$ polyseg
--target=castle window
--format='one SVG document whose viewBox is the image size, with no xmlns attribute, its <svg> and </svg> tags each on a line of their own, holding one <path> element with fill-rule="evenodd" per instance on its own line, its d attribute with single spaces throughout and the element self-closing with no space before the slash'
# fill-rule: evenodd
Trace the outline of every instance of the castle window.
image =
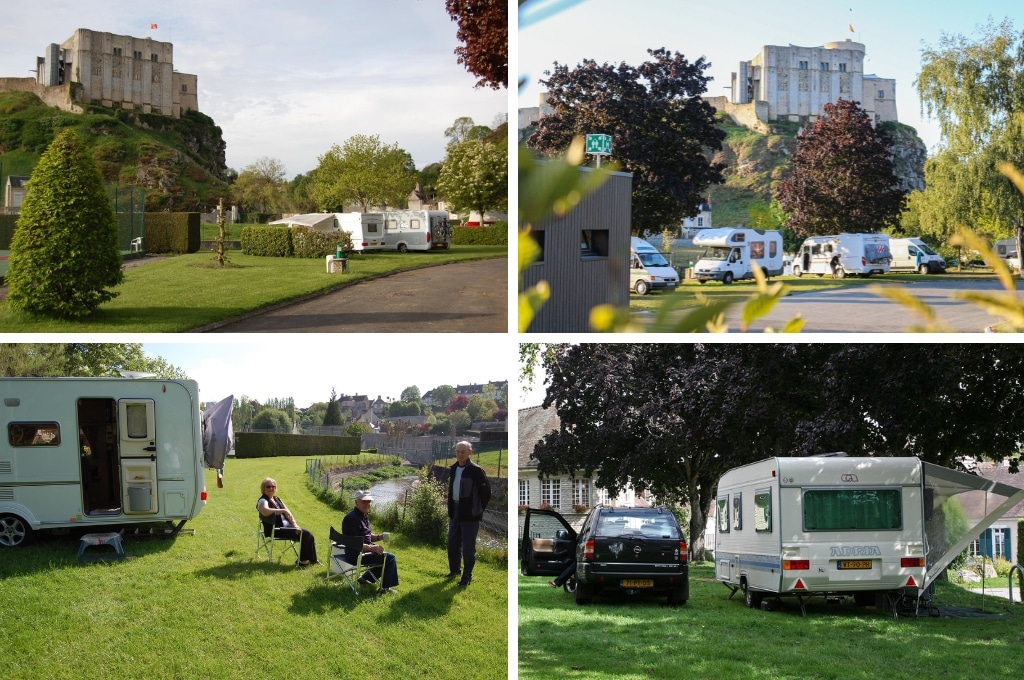
<svg viewBox="0 0 1024 680">
<path fill-rule="evenodd" d="M 799 70 L 808 70 L 808 62 L 806 61 L 799 61 Z"/>
<path fill-rule="evenodd" d="M 842 63 L 838 64 L 838 70 L 841 72 L 846 72 L 847 68 L 847 64 L 845 63 Z"/>
<path fill-rule="evenodd" d="M 885 91 L 883 90 L 878 90 L 877 97 L 879 99 L 884 99 L 885 97 Z"/>
<path fill-rule="evenodd" d="M 136 59 L 141 60 L 142 58 L 142 52 L 140 51 L 133 51 L 133 58 Z"/>
<path fill-rule="evenodd" d="M 181 92 L 186 93 L 188 92 L 188 89 L 187 84 L 182 84 L 181 87 Z"/>
<path fill-rule="evenodd" d="M 122 48 L 118 47 L 114 47 L 113 50 L 113 56 L 118 57 L 122 56 Z"/>
<path fill-rule="evenodd" d="M 829 71 L 829 64 L 826 62 L 820 62 L 820 70 L 823 71 Z"/>
</svg>

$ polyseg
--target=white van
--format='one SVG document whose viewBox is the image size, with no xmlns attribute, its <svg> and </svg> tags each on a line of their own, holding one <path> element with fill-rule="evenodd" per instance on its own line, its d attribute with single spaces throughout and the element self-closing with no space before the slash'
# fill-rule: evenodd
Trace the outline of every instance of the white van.
<svg viewBox="0 0 1024 680">
<path fill-rule="evenodd" d="M 1020 268 L 1020 258 L 1017 249 L 1016 238 L 1008 238 L 997 241 L 994 248 L 997 255 L 1004 260 L 1007 265 L 1011 270 Z"/>
<path fill-rule="evenodd" d="M 836 274 L 839 279 L 849 274 L 865 276 L 889 273 L 891 256 L 888 235 L 883 233 L 873 234 L 863 234 L 845 234 L 811 237 L 805 240 L 798 251 L 793 267 L 793 274 L 798 277 L 804 274 L 815 274 L 820 276 L 832 273 L 830 263 L 833 257 L 838 254 L 840 258 Z"/>
<path fill-rule="evenodd" d="M 387 211 L 383 213 L 385 225 L 385 234 L 384 249 L 405 252 L 409 250 L 424 251 L 449 248 L 453 232 L 449 222 L 449 213 L 442 211 L 414 210 L 404 210 L 402 211 Z"/>
<path fill-rule="evenodd" d="M 890 266 L 890 271 L 914 271 L 924 274 L 946 272 L 946 261 L 919 238 L 899 238 L 890 240 L 889 244 L 892 260 Z"/>
<path fill-rule="evenodd" d="M 702 284 L 710 280 L 721 280 L 725 285 L 735 280 L 754 278 L 752 263 L 756 261 L 767 277 L 778 276 L 783 273 L 782 235 L 777 231 L 753 229 L 738 227 L 728 228 L 704 229 L 693 238 L 693 245 L 708 247 L 694 266 L 694 277 Z"/>
<path fill-rule="evenodd" d="M 662 254 L 648 242 L 642 238 L 631 237 L 630 289 L 640 295 L 645 295 L 649 290 L 658 289 L 675 288 L 679 283 L 679 275 Z"/>
<path fill-rule="evenodd" d="M 852 596 L 857 604 L 896 607 L 905 595 L 918 599 L 950 562 L 981 533 L 1024 498 L 1024 490 L 921 461 L 915 457 L 847 457 L 843 454 L 826 454 L 822 456 L 771 458 L 730 470 L 721 476 L 716 489 L 715 546 L 716 578 L 735 592 L 743 591 L 748 607 L 757 607 L 765 597 L 797 596 L 803 611 L 806 597 Z M 988 514 L 964 527 L 961 533 L 950 535 L 943 520 L 946 503 L 983 508 Z"/>
<path fill-rule="evenodd" d="M 187 380 L 104 378 L 0 378 L 3 435 L 0 439 L 0 547 L 15 547 L 29 540 L 35 530 L 161 522 L 178 523 L 174 533 L 203 509 L 207 499 L 204 474 L 204 456 L 197 383 Z"/>
</svg>

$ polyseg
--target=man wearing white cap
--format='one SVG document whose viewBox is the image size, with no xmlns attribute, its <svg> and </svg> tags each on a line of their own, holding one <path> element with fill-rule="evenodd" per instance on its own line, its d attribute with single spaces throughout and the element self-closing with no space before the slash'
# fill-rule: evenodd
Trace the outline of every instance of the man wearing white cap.
<svg viewBox="0 0 1024 680">
<path fill-rule="evenodd" d="M 363 555 L 362 564 L 368 566 L 384 564 L 381 587 L 384 593 L 396 593 L 395 588 L 399 583 L 395 554 L 384 551 L 383 547 L 374 543 L 384 539 L 384 534 L 372 534 L 368 516 L 373 498 L 369 491 L 359 490 L 354 497 L 356 507 L 343 518 L 342 533 L 348 536 L 361 536 L 363 542 L 362 549 Z M 355 565 L 358 555 L 355 551 L 346 546 L 345 561 Z M 371 571 L 367 571 L 360 580 L 364 582 L 374 582 L 375 578 Z"/>
</svg>

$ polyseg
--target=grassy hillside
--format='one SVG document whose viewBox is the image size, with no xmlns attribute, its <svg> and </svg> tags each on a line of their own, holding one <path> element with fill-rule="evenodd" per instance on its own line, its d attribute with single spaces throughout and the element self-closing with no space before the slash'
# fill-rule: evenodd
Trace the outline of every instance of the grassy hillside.
<svg viewBox="0 0 1024 680">
<path fill-rule="evenodd" d="M 107 182 L 143 186 L 147 193 L 146 210 L 189 211 L 213 205 L 220 196 L 228 197 L 223 139 L 221 131 L 208 116 L 192 110 L 179 118 L 92 107 L 84 114 L 74 114 L 46 105 L 31 92 L 0 93 L 0 184 L 6 185 L 7 175 L 30 176 L 40 156 L 61 128 L 73 128 L 89 141 L 101 172 Z"/>
</svg>

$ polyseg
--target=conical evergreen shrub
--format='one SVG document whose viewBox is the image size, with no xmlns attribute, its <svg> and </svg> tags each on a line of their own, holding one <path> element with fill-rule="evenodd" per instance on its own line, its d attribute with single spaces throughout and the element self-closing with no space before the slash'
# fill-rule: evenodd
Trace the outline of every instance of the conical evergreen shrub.
<svg viewBox="0 0 1024 680">
<path fill-rule="evenodd" d="M 102 177 L 86 144 L 71 130 L 66 130 L 57 136 L 44 153 L 31 176 L 12 240 L 8 275 L 4 278 L 9 287 L 8 300 L 12 307 L 36 314 L 61 318 L 85 317 L 118 294 L 108 289 L 122 283 L 123 276 L 116 218 L 103 185 Z"/>
</svg>

